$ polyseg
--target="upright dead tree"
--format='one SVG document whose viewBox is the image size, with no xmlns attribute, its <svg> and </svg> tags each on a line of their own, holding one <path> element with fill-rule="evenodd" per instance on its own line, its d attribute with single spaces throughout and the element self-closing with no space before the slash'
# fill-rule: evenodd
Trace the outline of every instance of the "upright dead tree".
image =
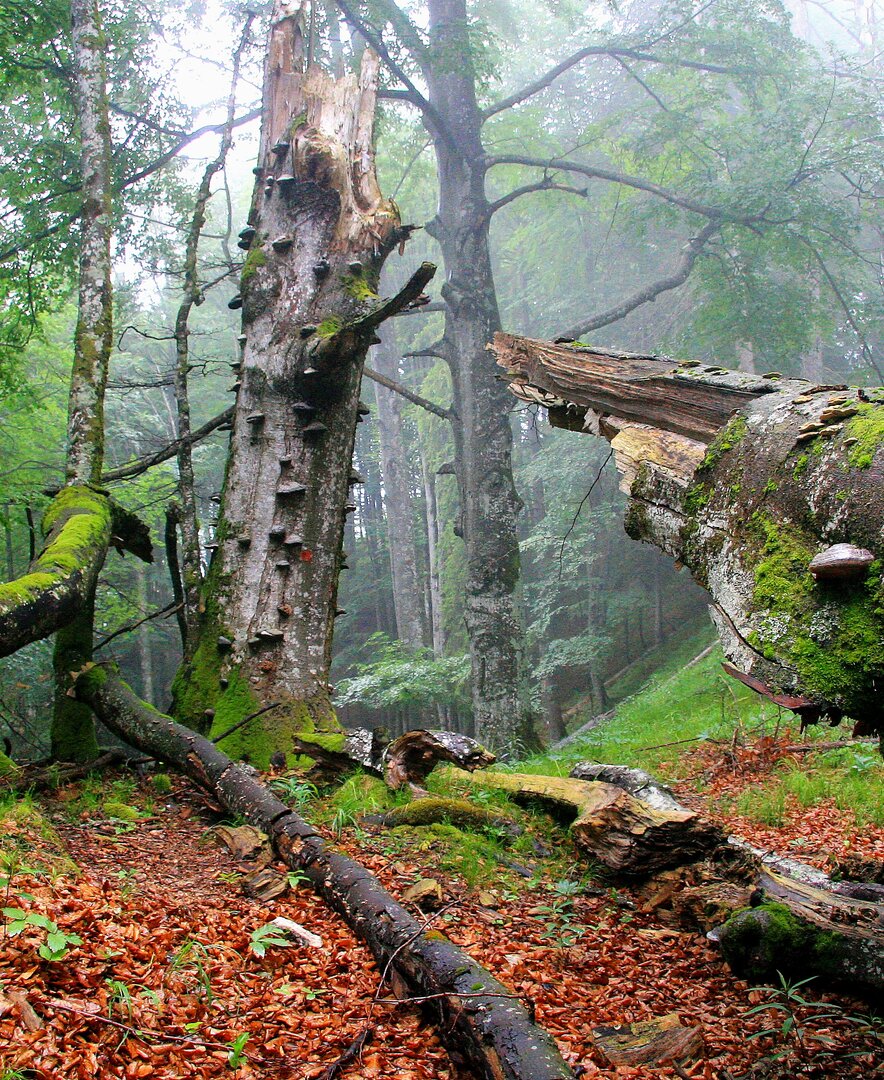
<svg viewBox="0 0 884 1080">
<path fill-rule="evenodd" d="M 240 246 L 248 250 L 239 294 L 229 304 L 242 310 L 242 353 L 230 453 L 216 539 L 217 547 L 206 581 L 201 638 L 192 662 L 183 666 L 175 685 L 175 713 L 190 726 L 222 733 L 264 705 L 278 706 L 241 728 L 224 745 L 265 764 L 273 750 L 290 748 L 289 734 L 337 730 L 329 693 L 328 672 L 345 517 L 362 366 L 378 325 L 418 297 L 435 268 L 425 264 L 393 300 L 382 301 L 375 290 L 386 255 L 409 236 L 393 204 L 382 197 L 376 181 L 372 140 L 378 68 L 378 57 L 366 51 L 359 74 L 333 78 L 306 60 L 302 7 L 276 3 L 266 61 L 262 130 L 257 179 L 248 223 L 240 235 Z"/>
<path fill-rule="evenodd" d="M 711 612 L 730 662 L 728 671 L 781 706 L 794 710 L 804 720 L 853 718 L 857 735 L 884 731 L 880 694 L 884 676 L 884 529 L 884 391 L 783 379 L 776 372 L 758 376 L 700 364 L 537 341 L 498 333 L 492 347 L 517 397 L 546 405 L 552 424 L 609 438 L 629 501 L 625 528 L 632 537 L 653 543 L 687 566 L 711 595 Z"/>
</svg>

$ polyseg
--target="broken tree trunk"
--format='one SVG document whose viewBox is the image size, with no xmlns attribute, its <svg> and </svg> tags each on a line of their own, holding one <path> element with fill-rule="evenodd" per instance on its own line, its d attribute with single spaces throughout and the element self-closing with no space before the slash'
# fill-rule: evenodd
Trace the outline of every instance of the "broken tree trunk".
<svg viewBox="0 0 884 1080">
<path fill-rule="evenodd" d="M 394 790 L 406 784 L 414 788 L 421 789 L 428 775 L 441 762 L 452 763 L 469 772 L 487 767 L 495 762 L 495 756 L 470 737 L 453 732 L 416 729 L 404 734 L 389 744 L 383 754 L 384 775 L 386 783 Z"/>
<path fill-rule="evenodd" d="M 399 996 L 421 998 L 437 1019 L 440 1034 L 457 1060 L 465 1060 L 480 1076 L 493 1080 L 573 1080 L 573 1074 L 558 1053 L 550 1037 L 534 1025 L 527 1010 L 514 995 L 438 931 L 428 932 L 380 886 L 376 879 L 358 863 L 330 849 L 306 821 L 283 804 L 246 769 L 232 761 L 205 738 L 169 719 L 138 699 L 126 685 L 104 667 L 93 667 L 79 677 L 76 687 L 79 698 L 89 704 L 104 723 L 128 743 L 181 769 L 233 812 L 243 814 L 250 823 L 268 834 L 275 852 L 289 866 L 305 875 L 316 890 L 371 949 L 385 977 L 389 977 Z"/>
<path fill-rule="evenodd" d="M 568 778 L 497 772 L 470 773 L 450 768 L 445 774 L 453 778 L 506 791 L 516 801 L 538 801 L 574 817 L 570 830 L 576 844 L 609 868 L 620 873 L 642 875 L 703 858 L 725 840 L 721 831 L 695 813 L 679 806 L 659 808 L 634 796 L 615 784 Z"/>
<path fill-rule="evenodd" d="M 827 714 L 833 722 L 851 716 L 857 734 L 884 733 L 880 694 L 884 670 L 884 595 L 880 561 L 884 555 L 884 391 L 817 385 L 776 375 L 755 376 L 700 364 L 538 341 L 498 333 L 492 347 L 516 396 L 546 406 L 552 424 L 609 438 L 629 501 L 625 528 L 633 538 L 650 541 L 687 566 L 712 597 L 712 614 L 735 675 L 809 723 Z"/>
<path fill-rule="evenodd" d="M 376 291 L 380 270 L 388 254 L 409 236 L 393 203 L 383 198 L 376 181 L 372 140 L 379 60 L 367 50 L 359 73 L 335 79 L 307 61 L 303 25 L 305 5 L 275 4 L 265 69 L 262 134 L 256 186 L 248 223 L 240 235 L 240 247 L 247 250 L 240 291 L 229 306 L 242 309 L 241 361 L 235 365 L 237 394 L 229 459 L 216 536 L 217 545 L 204 590 L 205 614 L 193 662 L 183 665 L 175 684 L 175 714 L 192 728 L 222 732 L 270 701 L 281 704 L 224 740 L 225 747 L 265 766 L 274 751 L 291 752 L 291 735 L 313 731 L 344 744 L 330 701 L 328 674 L 345 517 L 354 508 L 347 500 L 363 361 L 379 324 L 417 298 L 435 270 L 425 263 L 395 299 L 382 302 Z"/>
</svg>

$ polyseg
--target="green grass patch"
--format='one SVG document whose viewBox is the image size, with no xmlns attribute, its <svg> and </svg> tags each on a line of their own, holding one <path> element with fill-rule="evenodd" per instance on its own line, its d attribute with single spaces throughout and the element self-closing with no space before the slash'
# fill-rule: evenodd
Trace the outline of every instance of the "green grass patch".
<svg viewBox="0 0 884 1080">
<path fill-rule="evenodd" d="M 621 702 L 614 710 L 614 716 L 559 750 L 532 757 L 514 766 L 515 771 L 526 771 L 547 775 L 566 775 L 577 761 L 589 760 L 640 767 L 665 779 L 678 779 L 685 775 L 683 752 L 706 738 L 730 739 L 736 727 L 762 732 L 776 725 L 777 710 L 748 689 L 724 674 L 720 666 L 723 657 L 719 646 L 691 666 L 686 666 L 708 643 L 708 629 L 702 634 L 688 639 L 679 646 L 643 689 Z"/>
</svg>

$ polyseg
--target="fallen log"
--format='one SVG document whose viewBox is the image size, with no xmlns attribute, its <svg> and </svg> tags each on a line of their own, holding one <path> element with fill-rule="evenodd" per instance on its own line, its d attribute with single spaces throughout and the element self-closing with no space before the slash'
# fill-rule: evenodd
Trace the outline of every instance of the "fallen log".
<svg viewBox="0 0 884 1080">
<path fill-rule="evenodd" d="M 402 826 L 420 827 L 435 824 L 449 824 L 464 831 L 477 832 L 491 831 L 511 840 L 521 835 L 523 829 L 510 817 L 496 813 L 463 799 L 428 797 L 414 799 L 381 815 L 374 815 L 364 818 L 369 823 L 391 828 Z"/>
<path fill-rule="evenodd" d="M 626 875 L 643 875 L 703 858 L 724 841 L 724 835 L 718 828 L 695 813 L 679 806 L 658 808 L 613 784 L 579 779 L 499 772 L 470 773 L 448 768 L 446 776 L 505 791 L 517 802 L 538 801 L 572 817 L 570 832 L 576 844 L 610 869 Z"/>
<path fill-rule="evenodd" d="M 428 1009 L 434 1014 L 440 1034 L 455 1061 L 463 1061 L 488 1080 L 556 1080 L 575 1077 L 558 1052 L 551 1038 L 532 1023 L 528 1010 L 508 990 L 442 934 L 415 921 L 361 864 L 330 849 L 312 827 L 271 793 L 247 768 L 234 763 L 208 740 L 143 703 L 115 673 L 100 665 L 80 673 L 75 685 L 76 693 L 112 731 L 139 749 L 176 766 L 230 809 L 267 834 L 274 851 L 287 865 L 305 875 L 315 889 L 371 949 L 385 977 L 392 979 L 399 996 L 425 998 Z"/>
<path fill-rule="evenodd" d="M 633 537 L 656 545 L 686 566 L 711 595 L 711 613 L 735 675 L 809 724 L 827 715 L 834 723 L 851 716 L 856 734 L 884 733 L 879 691 L 884 675 L 884 587 L 880 578 L 884 550 L 884 391 L 815 384 L 770 373 L 761 377 L 707 365 L 496 334 L 492 348 L 518 398 L 546 406 L 552 425 L 603 436 L 611 442 L 623 489 L 629 496 L 625 530 Z"/>
<path fill-rule="evenodd" d="M 765 868 L 759 875 L 751 906 L 738 912 L 708 935 L 720 944 L 724 957 L 737 973 L 755 981 L 774 978 L 779 970 L 791 977 L 814 976 L 849 987 L 856 993 L 879 995 L 884 991 L 884 904 L 850 896 L 806 883 Z"/>
<path fill-rule="evenodd" d="M 496 761 L 496 757 L 472 738 L 455 732 L 414 729 L 403 734 L 388 745 L 383 754 L 385 782 L 394 790 L 406 784 L 416 788 L 421 788 L 430 772 L 441 762 L 451 763 L 464 770 L 471 771 L 487 767 Z"/>
</svg>

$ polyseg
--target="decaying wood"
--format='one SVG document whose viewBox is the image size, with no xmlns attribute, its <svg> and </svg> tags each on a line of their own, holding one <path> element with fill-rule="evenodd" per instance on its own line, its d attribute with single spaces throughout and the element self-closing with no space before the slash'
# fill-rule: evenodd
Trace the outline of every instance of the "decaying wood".
<svg viewBox="0 0 884 1080">
<path fill-rule="evenodd" d="M 753 979 L 772 978 L 779 970 L 791 975 L 813 975 L 828 981 L 849 985 L 855 993 L 878 995 L 884 990 L 884 903 L 856 899 L 765 869 L 760 874 L 755 892 L 756 904 L 735 914 L 710 934 L 721 946 L 725 957 L 735 970 Z"/>
<path fill-rule="evenodd" d="M 528 1010 L 466 954 L 434 930 L 431 934 L 389 895 L 366 869 L 351 859 L 330 849 L 312 827 L 263 786 L 248 769 L 234 763 L 208 740 L 145 705 L 108 669 L 97 666 L 80 675 L 75 691 L 110 729 L 134 746 L 178 767 L 231 811 L 243 814 L 251 824 L 267 834 L 278 858 L 305 876 L 316 890 L 370 948 L 386 976 L 397 980 L 409 996 L 423 998 L 437 1019 L 440 1035 L 455 1057 L 489 1080 L 573 1080 L 573 1073 L 561 1058 L 549 1036 L 531 1022 Z"/>
<path fill-rule="evenodd" d="M 653 1020 L 593 1028 L 594 1042 L 610 1065 L 634 1067 L 693 1059 L 701 1054 L 704 1047 L 701 1028 L 697 1027 L 688 1028 L 682 1025 L 678 1015 L 674 1013 Z"/>
<path fill-rule="evenodd" d="M 845 716 L 854 719 L 856 735 L 884 732 L 879 689 L 884 676 L 884 593 L 880 573 L 884 550 L 884 391 L 809 383 L 772 374 L 757 376 L 688 361 L 680 362 L 571 344 L 552 344 L 498 333 L 492 348 L 516 396 L 547 407 L 552 425 L 603 436 L 611 442 L 629 501 L 625 529 L 635 538 L 653 543 L 685 565 L 711 594 L 713 619 L 734 672 L 753 688 L 811 723 L 825 715 L 835 723 Z"/>
<path fill-rule="evenodd" d="M 569 775 L 573 778 L 608 783 L 622 788 L 638 799 L 646 802 L 658 810 L 684 810 L 675 798 L 670 789 L 661 784 L 643 770 L 622 766 L 589 762 L 580 762 L 573 767 Z"/>
<path fill-rule="evenodd" d="M 392 828 L 399 826 L 425 826 L 440 823 L 449 824 L 466 831 L 494 830 L 496 834 L 513 839 L 523 831 L 511 817 L 496 813 L 463 799 L 429 797 L 415 798 L 409 803 L 396 807 L 382 815 L 367 817 L 366 821 Z"/>
<path fill-rule="evenodd" d="M 612 784 L 578 779 L 498 772 L 470 773 L 451 768 L 446 774 L 453 778 L 506 791 L 517 801 L 538 801 L 575 817 L 569 829 L 575 843 L 612 870 L 625 874 L 645 874 L 702 858 L 725 839 L 720 830 L 693 812 L 682 808 L 659 809 Z"/>
<path fill-rule="evenodd" d="M 439 762 L 452 763 L 468 772 L 487 767 L 495 762 L 495 756 L 473 739 L 455 732 L 416 729 L 407 732 L 389 744 L 384 753 L 384 773 L 387 784 L 395 790 L 407 783 L 414 787 L 422 786 L 428 775 Z"/>
</svg>

